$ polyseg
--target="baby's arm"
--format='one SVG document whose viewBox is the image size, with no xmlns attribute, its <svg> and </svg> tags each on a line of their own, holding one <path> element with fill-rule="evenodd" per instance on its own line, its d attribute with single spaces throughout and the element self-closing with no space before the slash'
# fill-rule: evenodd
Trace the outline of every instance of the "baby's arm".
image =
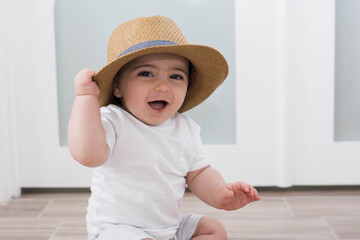
<svg viewBox="0 0 360 240">
<path fill-rule="evenodd" d="M 230 210 L 235 210 L 243 207 L 249 203 L 260 200 L 260 198 L 255 188 L 248 184 L 241 182 L 227 184 L 224 180 L 220 173 L 215 169 L 209 166 L 196 171 L 191 172 L 190 171 L 186 177 L 186 181 L 189 188 L 193 193 L 203 201 L 208 204 L 214 207 L 219 209 Z"/>
<path fill-rule="evenodd" d="M 110 150 L 106 142 L 106 138 L 105 131 L 102 125 L 100 111 L 100 105 L 98 99 L 98 95 L 100 94 L 100 90 L 96 83 L 91 79 L 95 74 L 94 70 L 86 69 L 82 69 L 77 75 L 74 80 L 74 86 L 76 94 L 77 95 L 74 101 L 68 127 L 68 144 L 71 155 L 81 164 L 90 167 L 96 167 L 102 165 L 107 159 L 110 153 Z"/>
</svg>

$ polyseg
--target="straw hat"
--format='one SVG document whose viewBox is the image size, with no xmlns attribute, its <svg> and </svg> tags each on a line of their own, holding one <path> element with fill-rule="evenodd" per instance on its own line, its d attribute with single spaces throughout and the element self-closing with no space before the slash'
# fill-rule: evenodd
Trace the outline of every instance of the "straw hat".
<svg viewBox="0 0 360 240">
<path fill-rule="evenodd" d="M 189 44 L 178 27 L 171 19 L 161 16 L 155 16 L 151 17 L 144 17 L 133 19 L 122 24 L 115 29 L 110 39 L 107 52 L 107 65 L 100 70 L 93 78 L 95 82 L 99 85 L 100 91 L 99 100 L 102 107 L 114 102 L 114 96 L 112 91 L 113 79 L 120 68 L 130 61 L 136 58 L 147 54 L 158 53 L 168 53 L 180 55 L 188 59 L 192 64 L 191 82 L 183 104 L 178 112 L 184 112 L 196 106 L 208 98 L 225 79 L 228 73 L 228 66 L 224 57 L 216 49 L 206 46 Z"/>
</svg>

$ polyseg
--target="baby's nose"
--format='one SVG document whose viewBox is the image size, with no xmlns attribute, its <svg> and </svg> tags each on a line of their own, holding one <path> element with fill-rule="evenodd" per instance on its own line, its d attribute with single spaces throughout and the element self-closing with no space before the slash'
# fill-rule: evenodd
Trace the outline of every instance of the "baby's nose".
<svg viewBox="0 0 360 240">
<path fill-rule="evenodd" d="M 157 82 L 156 87 L 155 85 L 155 90 L 161 92 L 166 92 L 170 90 L 170 86 L 168 80 L 163 79 L 159 79 Z"/>
</svg>

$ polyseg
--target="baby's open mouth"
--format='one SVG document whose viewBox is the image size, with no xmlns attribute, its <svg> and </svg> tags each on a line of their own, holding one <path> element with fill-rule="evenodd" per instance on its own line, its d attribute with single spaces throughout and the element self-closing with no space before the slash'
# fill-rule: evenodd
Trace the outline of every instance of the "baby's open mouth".
<svg viewBox="0 0 360 240">
<path fill-rule="evenodd" d="M 166 101 L 154 101 L 147 103 L 151 106 L 150 107 L 156 110 L 161 110 L 165 108 L 168 104 Z"/>
</svg>

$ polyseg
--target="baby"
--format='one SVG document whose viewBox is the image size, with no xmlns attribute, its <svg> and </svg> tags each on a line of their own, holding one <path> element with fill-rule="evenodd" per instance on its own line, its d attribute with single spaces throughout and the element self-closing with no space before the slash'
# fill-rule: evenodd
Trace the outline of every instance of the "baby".
<svg viewBox="0 0 360 240">
<path fill-rule="evenodd" d="M 96 74 L 90 69 L 82 69 L 74 79 L 74 85 L 77 96 L 74 102 L 68 129 L 68 138 L 69 148 L 73 158 L 83 165 L 90 167 L 96 167 L 94 171 L 87 214 L 88 240 L 112 239 L 133 240 L 151 239 L 162 240 L 215 239 L 222 240 L 227 238 L 224 226 L 216 219 L 195 214 L 180 216 L 180 207 L 186 186 L 199 198 L 206 203 L 218 209 L 235 210 L 260 199 L 256 190 L 248 184 L 242 182 L 226 183 L 220 173 L 211 166 L 211 161 L 203 150 L 200 135 L 200 127 L 188 117 L 181 114 L 204 101 L 227 78 L 228 66 L 223 56 L 216 50 L 207 46 L 188 44 L 182 33 L 173 21 L 163 16 L 155 16 L 134 19 L 120 25 L 112 34 L 108 48 L 108 64 Z"/>
</svg>

